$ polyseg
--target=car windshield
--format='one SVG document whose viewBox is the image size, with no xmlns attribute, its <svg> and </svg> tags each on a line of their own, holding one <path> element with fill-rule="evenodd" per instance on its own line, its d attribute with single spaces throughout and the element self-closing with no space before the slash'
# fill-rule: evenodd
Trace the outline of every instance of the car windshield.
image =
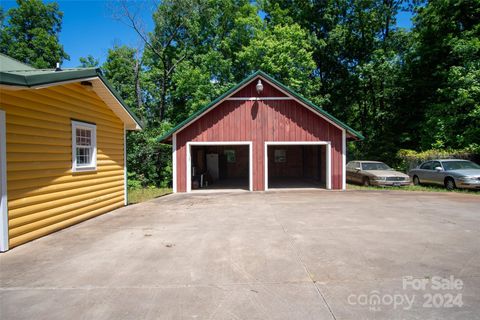
<svg viewBox="0 0 480 320">
<path fill-rule="evenodd" d="M 362 170 L 391 170 L 391 168 L 387 165 L 383 163 L 369 162 L 364 162 L 360 165 L 362 165 Z"/>
<path fill-rule="evenodd" d="M 444 163 L 443 161 L 443 166 L 446 171 L 458 170 L 467 169 L 480 169 L 480 166 L 470 161 L 445 161 Z"/>
</svg>

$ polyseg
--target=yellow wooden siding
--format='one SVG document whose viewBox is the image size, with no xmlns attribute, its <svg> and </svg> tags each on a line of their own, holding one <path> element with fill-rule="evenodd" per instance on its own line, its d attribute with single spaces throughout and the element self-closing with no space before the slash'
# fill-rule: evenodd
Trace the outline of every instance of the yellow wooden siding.
<svg viewBox="0 0 480 320">
<path fill-rule="evenodd" d="M 11 91 L 4 90 L 0 91 L 0 108 L 6 111 L 7 157 L 7 183 L 9 218 L 9 246 L 13 247 L 117 208 L 124 205 L 124 158 L 123 123 L 103 102 L 95 93 L 86 91 L 80 84 L 68 84 L 43 89 Z M 97 170 L 90 172 L 72 172 L 72 149 L 71 120 L 83 121 L 97 124 Z"/>
</svg>

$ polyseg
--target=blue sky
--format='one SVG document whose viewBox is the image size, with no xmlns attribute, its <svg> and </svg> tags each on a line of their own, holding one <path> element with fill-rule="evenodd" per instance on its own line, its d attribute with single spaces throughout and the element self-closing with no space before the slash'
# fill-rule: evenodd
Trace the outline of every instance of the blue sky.
<svg viewBox="0 0 480 320">
<path fill-rule="evenodd" d="M 63 1 L 57 1 L 64 14 L 60 40 L 63 45 L 65 50 L 70 56 L 70 61 L 64 61 L 63 67 L 75 67 L 79 66 L 79 58 L 83 56 L 92 55 L 103 63 L 107 56 L 107 51 L 116 44 L 121 45 L 126 45 L 134 47 L 142 47 L 142 43 L 135 31 L 123 22 L 115 18 L 115 12 L 119 10 L 114 6 L 119 4 L 114 1 L 99 1 L 91 0 L 77 1 L 73 0 Z M 147 31 L 153 30 L 153 23 L 151 15 L 153 11 L 152 8 L 154 1 L 135 1 L 134 4 L 141 19 L 144 23 Z M 411 26 L 411 15 L 408 13 L 400 13 L 397 17 L 398 26 L 408 28 Z M 11 0 L 1 0 L 1 4 L 5 10 L 16 6 L 16 2 Z"/>
</svg>

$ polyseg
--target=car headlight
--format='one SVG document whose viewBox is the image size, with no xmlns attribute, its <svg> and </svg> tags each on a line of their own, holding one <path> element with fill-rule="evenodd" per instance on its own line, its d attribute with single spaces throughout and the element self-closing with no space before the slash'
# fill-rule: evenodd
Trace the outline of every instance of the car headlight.
<svg viewBox="0 0 480 320">
<path fill-rule="evenodd" d="M 375 177 L 374 180 L 381 181 L 386 181 L 386 177 Z"/>
<path fill-rule="evenodd" d="M 457 179 L 463 182 L 466 182 L 471 183 L 479 181 L 476 178 L 472 177 L 460 177 Z"/>
</svg>

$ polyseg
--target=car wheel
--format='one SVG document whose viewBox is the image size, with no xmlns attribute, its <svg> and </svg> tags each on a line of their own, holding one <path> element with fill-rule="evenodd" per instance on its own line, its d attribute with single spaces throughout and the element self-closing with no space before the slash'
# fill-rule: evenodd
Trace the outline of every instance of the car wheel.
<svg viewBox="0 0 480 320">
<path fill-rule="evenodd" d="M 421 184 L 419 179 L 418 176 L 414 176 L 413 179 L 413 184 L 415 185 L 419 185 Z"/>
<path fill-rule="evenodd" d="M 368 177 L 364 177 L 366 178 L 363 178 L 363 186 L 366 186 L 367 187 L 371 185 L 370 183 L 370 179 Z"/>
<path fill-rule="evenodd" d="M 454 190 L 456 188 L 455 181 L 451 178 L 446 178 L 444 184 L 446 189 L 452 191 L 450 190 Z"/>
</svg>

